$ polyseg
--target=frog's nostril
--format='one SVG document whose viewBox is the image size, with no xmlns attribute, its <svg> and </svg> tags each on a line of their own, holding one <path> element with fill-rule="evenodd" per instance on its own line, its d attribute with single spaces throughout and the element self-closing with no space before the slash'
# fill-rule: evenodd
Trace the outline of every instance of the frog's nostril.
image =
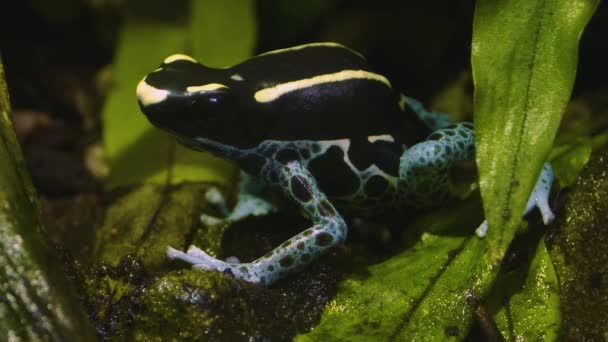
<svg viewBox="0 0 608 342">
<path fill-rule="evenodd" d="M 141 105 L 141 106 L 145 107 L 150 105 L 157 104 L 165 100 L 169 94 L 169 91 L 161 89 L 156 88 L 146 83 L 146 77 L 138 83 L 136 90 L 137 97 Z"/>
</svg>

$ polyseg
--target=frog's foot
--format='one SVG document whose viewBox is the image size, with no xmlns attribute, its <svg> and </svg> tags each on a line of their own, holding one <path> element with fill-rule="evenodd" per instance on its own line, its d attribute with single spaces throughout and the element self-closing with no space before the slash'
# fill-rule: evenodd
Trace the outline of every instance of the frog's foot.
<svg viewBox="0 0 608 342">
<path fill-rule="evenodd" d="M 169 258 L 182 260 L 193 264 L 193 268 L 207 270 L 217 270 L 231 275 L 238 279 L 258 284 L 269 285 L 293 271 L 309 263 L 330 248 L 343 241 L 346 235 L 346 224 L 339 214 L 323 193 L 319 190 L 313 177 L 308 171 L 297 162 L 291 162 L 285 166 L 281 173 L 281 179 L 280 183 L 286 194 L 299 204 L 314 223 L 311 227 L 291 238 L 261 258 L 248 263 L 231 263 L 216 259 L 196 247 L 191 246 L 186 253 L 170 248 L 167 252 Z"/>
<path fill-rule="evenodd" d="M 421 102 L 413 98 L 408 97 L 402 94 L 400 95 L 399 106 L 402 111 L 406 111 L 409 107 L 427 126 L 432 131 L 445 128 L 454 123 L 452 119 L 448 114 L 438 112 L 433 112 L 427 111 L 424 107 Z"/>
<path fill-rule="evenodd" d="M 200 216 L 201 223 L 206 226 L 214 226 L 222 224 L 228 225 L 232 223 L 237 222 L 252 216 L 264 216 L 276 210 L 275 206 L 270 202 L 259 196 L 260 189 L 258 184 L 254 184 L 255 180 L 242 172 L 240 180 L 240 189 L 237 198 L 237 203 L 231 211 L 228 209 L 225 198 L 219 190 L 215 187 L 210 188 L 205 194 L 205 200 L 209 203 L 215 205 L 219 210 L 222 216 L 218 217 L 204 214 Z"/>
<path fill-rule="evenodd" d="M 210 256 L 202 250 L 192 244 L 188 249 L 186 253 L 178 250 L 171 247 L 167 247 L 167 254 L 168 258 L 173 260 L 176 259 L 181 260 L 194 265 L 209 263 L 213 262 L 216 259 Z"/>
<path fill-rule="evenodd" d="M 554 179 L 552 168 L 549 163 L 545 163 L 542 169 L 539 177 L 535 185 L 528 201 L 523 215 L 525 216 L 532 211 L 535 207 L 538 208 L 542 216 L 544 224 L 547 225 L 553 222 L 555 218 L 555 216 L 550 207 L 548 202 L 552 184 Z"/>
<path fill-rule="evenodd" d="M 547 225 L 553 222 L 555 218 L 555 216 L 550 207 L 548 201 L 552 184 L 554 178 L 552 169 L 549 163 L 545 163 L 538 179 L 529 198 L 525 209 L 523 215 L 524 216 L 528 215 L 534 208 L 538 208 L 541 214 L 544 224 Z M 487 234 L 488 226 L 487 221 L 484 221 L 475 231 L 478 237 L 483 238 Z"/>
</svg>

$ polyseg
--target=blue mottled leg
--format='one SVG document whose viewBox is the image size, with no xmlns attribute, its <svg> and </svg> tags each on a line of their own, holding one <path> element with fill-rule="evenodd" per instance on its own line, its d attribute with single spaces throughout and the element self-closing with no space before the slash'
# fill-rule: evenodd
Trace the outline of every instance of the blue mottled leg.
<svg viewBox="0 0 608 342">
<path fill-rule="evenodd" d="M 548 203 L 551 188 L 553 181 L 553 172 L 549 163 L 545 163 L 542 169 L 539 177 L 535 185 L 529 198 L 525 209 L 523 215 L 524 216 L 528 215 L 534 208 L 538 208 L 542 216 L 545 225 L 552 223 L 555 217 Z M 485 221 L 476 229 L 476 234 L 482 238 L 486 235 L 488 228 L 487 220 Z"/>
<path fill-rule="evenodd" d="M 250 263 L 230 263 L 215 259 L 196 247 L 191 247 L 186 254 L 169 247 L 168 256 L 173 259 L 177 258 L 193 264 L 193 268 L 208 270 L 217 270 L 231 274 L 237 278 L 250 282 L 268 285 L 313 260 L 330 248 L 343 241 L 346 236 L 347 228 L 343 219 L 326 197 L 318 188 L 314 179 L 310 173 L 296 161 L 285 166 L 281 173 L 281 184 L 287 196 L 301 205 L 305 212 L 313 222 L 313 226 L 291 238 L 264 256 Z"/>
<path fill-rule="evenodd" d="M 542 216 L 544 224 L 547 225 L 553 222 L 555 216 L 551 210 L 548 202 L 552 184 L 554 178 L 552 168 L 549 163 L 545 163 L 542 169 L 539 177 L 534 187 L 525 209 L 524 216 L 531 212 L 534 208 L 538 208 Z"/>
<path fill-rule="evenodd" d="M 428 206 L 447 196 L 449 190 L 448 169 L 455 161 L 472 160 L 474 157 L 474 135 L 471 123 L 461 123 L 434 132 L 424 141 L 413 146 L 404 152 L 400 159 L 398 189 L 402 202 L 414 206 Z"/>
<path fill-rule="evenodd" d="M 405 111 L 406 107 L 408 107 L 415 112 L 418 117 L 433 131 L 444 128 L 454 123 L 449 115 L 444 113 L 427 111 L 421 102 L 413 98 L 408 97 L 402 94 L 401 95 L 399 105 L 402 111 Z"/>
</svg>

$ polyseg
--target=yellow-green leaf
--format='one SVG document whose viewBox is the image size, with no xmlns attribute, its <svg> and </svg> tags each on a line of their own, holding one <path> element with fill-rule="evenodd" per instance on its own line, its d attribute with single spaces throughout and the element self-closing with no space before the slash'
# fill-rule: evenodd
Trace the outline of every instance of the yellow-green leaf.
<svg viewBox="0 0 608 342">
<path fill-rule="evenodd" d="M 179 53 L 191 54 L 199 60 L 212 66 L 226 66 L 246 59 L 251 55 L 255 42 L 253 2 L 249 0 L 238 0 L 229 4 L 211 1 L 191 1 L 190 10 L 180 14 L 188 16 L 186 21 L 158 16 L 128 16 L 122 30 L 114 65 L 114 82 L 103 109 L 104 139 L 106 154 L 111 167 L 111 174 L 106 184 L 109 189 L 138 183 L 177 184 L 186 181 L 204 181 L 227 185 L 232 182 L 235 171 L 231 164 L 209 154 L 189 150 L 177 145 L 174 138 L 153 127 L 139 109 L 135 94 L 136 85 L 146 75 L 158 67 L 168 55 Z M 154 6 L 154 1 L 146 4 L 147 8 Z M 156 6 L 165 6 L 162 2 Z"/>
<path fill-rule="evenodd" d="M 576 70 L 579 39 L 587 22 L 598 4 L 597 0 L 481 0 L 476 3 L 473 31 L 472 52 L 472 68 L 475 86 L 474 119 L 477 138 L 477 161 L 480 177 L 480 187 L 486 215 L 490 228 L 488 239 L 502 241 L 501 246 L 506 248 L 513 231 L 519 223 L 524 207 L 542 166 L 548 156 L 563 111 L 570 98 Z"/>
<path fill-rule="evenodd" d="M 478 199 L 469 199 L 452 208 L 428 215 L 416 221 L 413 226 L 407 227 L 414 232 L 422 232 L 417 242 L 402 253 L 382 263 L 369 267 L 364 276 L 351 276 L 339 285 L 336 297 L 328 305 L 319 325 L 308 334 L 299 336 L 297 341 L 362 341 L 445 340 L 449 339 L 460 340 L 465 337 L 472 322 L 477 299 L 476 286 L 480 281 L 473 271 L 478 267 L 480 258 L 485 254 L 485 243 L 473 235 L 474 228 L 481 220 Z"/>
<path fill-rule="evenodd" d="M 244 60 L 251 56 L 255 42 L 255 22 L 253 0 L 236 0 L 226 4 L 217 1 L 189 1 L 189 6 L 172 8 L 165 13 L 166 2 L 150 1 L 145 3 L 145 10 L 128 16 L 122 29 L 115 59 L 115 82 L 103 110 L 104 142 L 112 171 L 106 184 L 108 189 L 140 185 L 120 194 L 109 208 L 103 226 L 98 232 L 95 250 L 96 260 L 115 263 L 128 253 L 139 256 L 147 267 L 157 268 L 166 265 L 165 250 L 168 244 L 184 249 L 193 231 L 200 227 L 199 217 L 206 201 L 203 193 L 212 185 L 219 185 L 220 189 L 231 189 L 236 182 L 237 170 L 231 163 L 206 153 L 190 150 L 179 145 L 173 137 L 152 126 L 138 107 L 135 91 L 137 83 L 146 75 L 156 69 L 167 56 L 178 53 L 190 54 L 207 65 L 224 66 Z"/>
<path fill-rule="evenodd" d="M 503 268 L 503 271 L 497 279 L 497 285 L 491 293 L 488 305 L 495 309 L 494 318 L 501 333 L 509 341 L 556 341 L 559 335 L 561 324 L 561 316 L 558 279 L 549 254 L 546 247 L 543 235 L 542 238 L 526 236 L 527 239 L 532 240 L 531 246 L 526 246 L 518 251 L 521 259 L 525 259 L 528 254 L 532 256 L 531 262 L 522 262 L 514 269 L 508 270 Z M 530 244 L 529 241 L 521 241 L 520 245 Z"/>
</svg>

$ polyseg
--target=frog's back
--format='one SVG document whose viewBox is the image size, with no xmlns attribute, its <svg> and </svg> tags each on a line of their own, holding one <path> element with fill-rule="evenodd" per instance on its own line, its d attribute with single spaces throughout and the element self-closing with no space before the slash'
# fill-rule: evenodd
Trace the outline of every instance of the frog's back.
<svg viewBox="0 0 608 342">
<path fill-rule="evenodd" d="M 264 138 L 271 140 L 304 140 L 367 139 L 367 137 L 390 134 L 399 143 L 410 145 L 423 140 L 429 133 L 428 129 L 413 113 L 401 110 L 398 104 L 399 94 L 395 92 L 388 78 L 374 72 L 363 56 L 352 50 L 336 43 L 315 43 L 265 53 L 231 68 L 232 79 L 240 79 L 247 86 L 241 94 L 244 114 L 243 120 L 254 132 L 264 132 Z"/>
</svg>

